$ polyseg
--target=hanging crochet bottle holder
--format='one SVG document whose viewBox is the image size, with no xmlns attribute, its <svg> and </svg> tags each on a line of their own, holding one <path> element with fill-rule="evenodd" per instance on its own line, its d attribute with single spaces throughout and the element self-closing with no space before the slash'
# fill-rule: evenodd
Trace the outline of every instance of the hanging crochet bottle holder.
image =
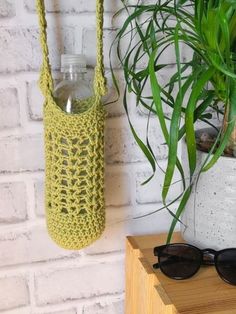
<svg viewBox="0 0 236 314">
<path fill-rule="evenodd" d="M 104 129 L 105 111 L 101 102 L 101 98 L 106 92 L 103 61 L 103 0 L 97 0 L 96 8 L 97 26 L 97 64 L 95 69 L 94 90 L 94 96 L 82 101 L 90 107 L 87 111 L 77 114 L 67 114 L 58 107 L 53 98 L 53 83 L 48 54 L 44 0 L 37 0 L 37 9 L 40 27 L 40 38 L 43 54 L 43 61 L 40 78 L 40 87 L 45 97 L 44 110 L 44 132 L 46 167 L 45 199 L 47 227 L 51 238 L 60 246 L 67 249 L 80 249 L 87 246 L 100 237 L 105 227 L 104 180 Z"/>
</svg>

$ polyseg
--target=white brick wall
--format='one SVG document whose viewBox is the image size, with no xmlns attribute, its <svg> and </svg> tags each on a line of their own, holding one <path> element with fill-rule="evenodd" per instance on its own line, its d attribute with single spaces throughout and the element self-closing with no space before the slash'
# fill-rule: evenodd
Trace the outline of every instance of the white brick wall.
<svg viewBox="0 0 236 314">
<path fill-rule="evenodd" d="M 44 211 L 44 164 L 43 141 L 42 108 L 43 98 L 36 83 L 41 62 L 41 53 L 39 45 L 38 19 L 35 12 L 35 0 L 0 0 L 0 7 L 0 149 L 0 307 L 4 314 L 124 314 L 124 253 L 125 237 L 129 234 L 148 234 L 167 230 L 171 218 L 165 211 L 137 220 L 131 218 L 155 211 L 160 205 L 160 177 L 164 177 L 159 171 L 154 181 L 143 187 L 139 184 L 149 175 L 151 170 L 143 154 L 139 149 L 133 138 L 120 100 L 114 104 L 107 106 L 108 114 L 106 126 L 106 188 L 107 226 L 105 232 L 99 240 L 85 249 L 78 252 L 64 250 L 56 246 L 47 234 Z M 58 70 L 60 52 L 83 52 L 88 55 L 89 75 L 91 79 L 95 62 L 95 0 L 47 0 L 46 4 L 48 23 L 48 33 L 51 63 L 54 70 Z M 114 35 L 112 13 L 120 7 L 120 0 L 105 0 L 105 21 L 104 25 L 105 63 L 107 68 L 109 64 L 108 53 Z M 162 137 L 155 126 L 157 120 L 153 117 L 150 132 L 150 138 L 155 154 L 164 166 L 167 154 Z M 144 139 L 145 121 L 145 114 L 136 111 L 134 99 L 131 95 L 129 101 L 134 104 L 131 110 L 131 117 L 138 130 L 139 135 Z M 106 100 L 114 99 L 114 91 L 111 87 Z M 180 187 L 174 185 L 170 198 L 174 197 Z M 111 81 L 108 67 L 105 72 Z M 172 61 L 171 51 L 167 59 Z M 121 83 L 121 72 L 117 70 Z M 116 62 L 115 54 L 112 61 Z"/>
<path fill-rule="evenodd" d="M 25 135 L 21 137 L 15 137 L 11 136 L 0 139 L 0 152 L 1 150 L 0 159 L 0 172 L 4 173 L 5 172 L 35 171 L 42 170 L 44 169 L 43 146 L 43 139 L 42 134 L 34 134 L 30 135 Z"/>
<path fill-rule="evenodd" d="M 26 220 L 27 218 L 27 212 L 26 191 L 25 184 L 22 182 L 12 182 L 8 183 L 0 183 L 0 223 L 14 223 Z"/>
<path fill-rule="evenodd" d="M 44 313 L 47 314 L 76 314 L 76 309 L 69 309 L 65 311 L 50 312 Z"/>
<path fill-rule="evenodd" d="M 43 112 L 43 105 L 44 99 L 42 94 L 38 87 L 37 81 L 29 82 L 27 82 L 27 95 L 28 105 L 29 115 L 30 119 L 35 120 L 42 120 Z"/>
<path fill-rule="evenodd" d="M 36 180 L 34 184 L 35 194 L 35 211 L 38 216 L 44 216 L 45 213 L 44 208 L 44 180 Z"/>
<path fill-rule="evenodd" d="M 95 2 L 95 0 L 80 0 L 79 5 L 77 0 L 67 0 L 66 2 L 62 1 L 56 1 L 46 0 L 45 3 L 47 12 L 55 12 L 53 13 L 59 12 L 63 14 L 77 14 L 83 12 L 94 12 Z M 116 1 L 108 0 L 104 0 L 105 6 L 105 11 L 108 12 L 114 12 L 114 9 L 116 9 Z M 25 5 L 26 9 L 30 12 L 35 12 L 35 5 L 33 1 L 29 0 L 25 0 Z"/>
<path fill-rule="evenodd" d="M 15 0 L 2 0 L 0 4 L 0 16 L 1 18 L 6 17 L 11 17 L 15 16 Z"/>
<path fill-rule="evenodd" d="M 20 112 L 18 96 L 17 90 L 14 88 L 8 88 L 4 89 L 0 89 L 0 97 L 1 101 L 0 108 L 0 129 L 9 128 L 14 128 L 20 125 Z"/>
<path fill-rule="evenodd" d="M 31 27 L 33 28 L 21 26 L 23 27 L 8 27 L 1 29 L 0 45 L 2 48 L 0 52 L 0 56 L 1 60 L 5 59 L 7 53 L 8 62 L 0 62 L 0 72 L 8 72 L 12 73 L 18 71 L 24 71 L 37 70 L 40 68 L 41 60 L 41 50 L 39 44 L 39 34 L 37 26 Z M 74 39 L 73 28 L 69 27 L 62 28 L 63 39 L 61 39 L 58 30 L 54 28 L 49 28 L 49 43 L 52 48 L 50 52 L 52 63 L 52 68 L 59 68 L 59 60 L 58 51 L 68 50 L 69 51 L 73 49 L 74 45 Z"/>
<path fill-rule="evenodd" d="M 38 305 L 42 305 L 59 303 L 70 300 L 89 298 L 101 295 L 109 295 L 122 293 L 123 289 L 122 286 L 123 278 L 123 266 L 122 260 L 118 262 L 96 262 L 92 265 L 87 265 L 79 268 L 77 267 L 54 270 L 50 272 L 41 274 L 35 274 L 36 296 L 36 302 Z"/>
<path fill-rule="evenodd" d="M 93 304 L 95 305 L 85 307 L 83 313 L 84 314 L 111 314 L 122 313 L 123 307 L 123 305 L 121 301 L 117 301 L 119 302 L 114 302 L 113 304 L 107 305 L 103 305 L 99 303 Z"/>
<path fill-rule="evenodd" d="M 29 293 L 26 278 L 22 277 L 2 277 L 4 278 L 0 278 L 0 292 L 1 290 L 0 299 L 0 310 L 13 309 L 11 308 L 20 307 L 26 305 L 29 303 Z"/>
</svg>

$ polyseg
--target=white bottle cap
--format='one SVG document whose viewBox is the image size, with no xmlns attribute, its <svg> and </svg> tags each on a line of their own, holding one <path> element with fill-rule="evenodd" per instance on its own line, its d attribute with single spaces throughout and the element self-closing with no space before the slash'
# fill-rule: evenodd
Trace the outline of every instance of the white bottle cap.
<svg viewBox="0 0 236 314">
<path fill-rule="evenodd" d="M 61 57 L 61 72 L 69 72 L 77 70 L 75 71 L 79 72 L 86 72 L 86 68 L 87 64 L 86 63 L 86 59 L 85 55 L 81 54 L 62 54 Z"/>
</svg>

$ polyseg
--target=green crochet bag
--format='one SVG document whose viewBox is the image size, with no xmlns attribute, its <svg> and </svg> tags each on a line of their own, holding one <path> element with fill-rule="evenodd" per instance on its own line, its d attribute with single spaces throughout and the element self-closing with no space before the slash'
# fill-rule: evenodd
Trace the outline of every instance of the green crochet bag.
<svg viewBox="0 0 236 314">
<path fill-rule="evenodd" d="M 67 114 L 58 107 L 53 98 L 53 83 L 48 53 L 45 12 L 45 5 L 43 0 L 37 0 L 37 10 L 39 18 L 40 32 L 40 38 L 43 55 L 43 60 L 40 78 L 40 87 L 45 97 L 44 110 L 44 133 L 46 168 L 45 197 L 47 228 L 52 239 L 60 246 L 67 249 L 77 250 L 87 246 L 100 237 L 105 227 L 104 177 L 104 131 L 105 111 L 100 99 L 106 92 L 106 85 L 104 76 L 103 53 L 103 0 L 97 0 L 96 10 L 97 24 L 97 65 L 95 69 L 94 90 L 94 96 L 82 101 L 90 105 L 90 109 L 81 114 Z"/>
</svg>

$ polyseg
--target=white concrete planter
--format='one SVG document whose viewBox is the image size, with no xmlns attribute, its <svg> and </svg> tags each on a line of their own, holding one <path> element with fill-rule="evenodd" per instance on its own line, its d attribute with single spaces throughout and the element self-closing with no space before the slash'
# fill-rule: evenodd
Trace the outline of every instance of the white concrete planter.
<svg viewBox="0 0 236 314">
<path fill-rule="evenodd" d="M 215 165 L 207 173 L 202 173 L 196 188 L 194 188 L 186 207 L 181 219 L 186 226 L 186 229 L 182 224 L 181 229 L 183 238 L 189 243 L 193 244 L 201 248 L 207 248 L 222 249 L 230 247 L 236 247 L 236 158 L 221 157 Z M 206 159 L 206 153 L 198 152 L 198 166 Z M 183 147 L 183 162 L 187 167 L 186 152 L 186 145 L 184 142 Z"/>
</svg>

